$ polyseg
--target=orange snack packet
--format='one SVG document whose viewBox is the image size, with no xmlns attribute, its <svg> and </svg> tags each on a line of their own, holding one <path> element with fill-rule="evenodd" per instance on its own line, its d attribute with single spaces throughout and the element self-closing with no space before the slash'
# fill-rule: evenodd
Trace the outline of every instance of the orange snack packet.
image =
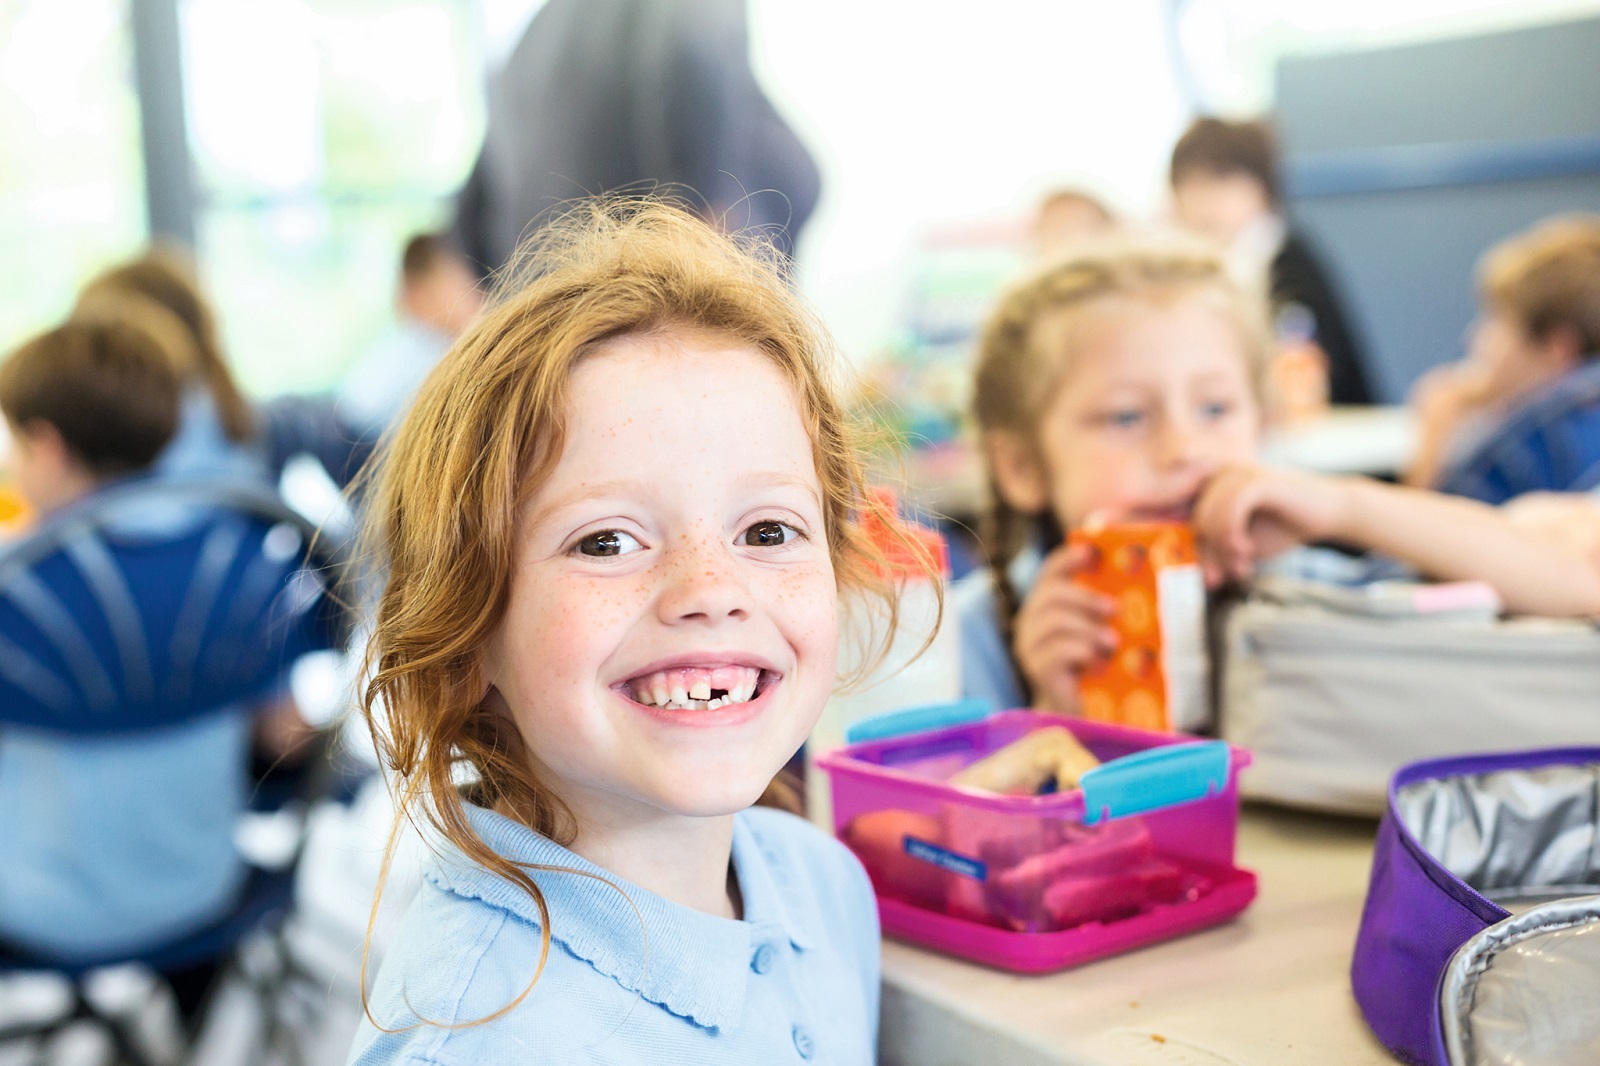
<svg viewBox="0 0 1600 1066">
<path fill-rule="evenodd" d="M 1071 532 L 1068 543 L 1088 545 L 1091 561 L 1074 576 L 1075 583 L 1112 598 L 1117 606 L 1110 623 L 1119 636 L 1118 649 L 1108 660 L 1085 671 L 1079 684 L 1083 717 L 1153 731 L 1193 731 L 1207 724 L 1208 666 L 1205 643 L 1205 592 L 1192 530 L 1182 523 L 1130 523 Z"/>
</svg>

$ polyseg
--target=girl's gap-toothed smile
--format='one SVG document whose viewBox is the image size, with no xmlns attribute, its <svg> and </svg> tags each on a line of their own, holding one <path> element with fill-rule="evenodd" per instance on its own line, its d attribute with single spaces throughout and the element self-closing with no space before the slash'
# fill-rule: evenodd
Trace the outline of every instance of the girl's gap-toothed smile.
<svg viewBox="0 0 1600 1066">
<path fill-rule="evenodd" d="M 723 665 L 714 667 L 686 667 L 657 671 L 629 679 L 620 688 L 633 702 L 672 710 L 709 710 L 737 703 L 748 702 L 758 697 L 770 680 L 769 672 L 752 666 Z"/>
</svg>

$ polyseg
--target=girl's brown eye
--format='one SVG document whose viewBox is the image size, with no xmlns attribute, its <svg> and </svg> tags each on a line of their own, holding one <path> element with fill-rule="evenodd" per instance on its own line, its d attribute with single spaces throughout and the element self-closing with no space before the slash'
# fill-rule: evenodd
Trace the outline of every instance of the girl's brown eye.
<svg viewBox="0 0 1600 1066">
<path fill-rule="evenodd" d="M 797 531 L 783 523 L 774 521 L 757 522 L 747 529 L 743 535 L 743 541 L 746 546 L 767 547 L 781 546 L 798 535 Z"/>
<path fill-rule="evenodd" d="M 616 530 L 603 530 L 585 536 L 576 544 L 576 549 L 579 554 L 591 557 L 615 557 L 639 548 L 638 541 L 629 534 Z"/>
</svg>

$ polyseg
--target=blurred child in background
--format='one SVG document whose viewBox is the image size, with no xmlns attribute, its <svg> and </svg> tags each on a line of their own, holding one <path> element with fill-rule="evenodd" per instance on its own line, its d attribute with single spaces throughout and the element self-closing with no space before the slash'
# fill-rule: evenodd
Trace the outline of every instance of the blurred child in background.
<svg viewBox="0 0 1600 1066">
<path fill-rule="evenodd" d="M 1036 210 L 1030 233 L 1034 258 L 1042 261 L 1062 256 L 1086 241 L 1104 237 L 1116 229 L 1117 221 L 1105 204 L 1088 191 L 1074 187 L 1060 187 L 1050 191 L 1041 200 Z"/>
<path fill-rule="evenodd" d="M 178 431 L 156 464 L 157 472 L 178 476 L 270 480 L 270 475 L 256 441 L 257 417 L 236 383 L 223 352 L 219 326 L 188 253 L 171 246 L 155 246 L 134 258 L 110 268 L 89 281 L 79 293 L 78 308 L 90 308 L 108 295 L 132 293 L 161 305 L 186 328 L 194 360 L 186 374 Z"/>
<path fill-rule="evenodd" d="M 1214 242 L 1247 285 L 1261 285 L 1269 295 L 1277 346 L 1265 369 L 1271 394 L 1283 394 L 1281 405 L 1296 412 L 1321 403 L 1366 404 L 1373 402 L 1366 364 L 1334 284 L 1307 239 L 1290 228 L 1283 217 L 1277 150 L 1270 128 L 1263 122 L 1235 122 L 1204 116 L 1195 120 L 1174 145 L 1170 166 L 1174 216 L 1181 227 Z"/>
<path fill-rule="evenodd" d="M 1212 255 L 1180 248 L 1132 244 L 1092 251 L 1043 269 L 1003 297 L 982 338 L 973 401 L 992 493 L 991 519 L 984 536 L 990 567 L 959 582 L 954 595 L 964 638 L 963 679 L 969 694 L 1007 705 L 1075 712 L 1079 674 L 1115 649 L 1111 602 L 1073 583 L 1074 573 L 1087 563 L 1083 550 L 1063 545 L 1064 532 L 1089 522 L 1181 521 L 1193 523 L 1210 584 L 1248 576 L 1258 561 L 1308 542 L 1333 541 L 1382 554 L 1438 579 L 1486 579 L 1512 611 L 1553 614 L 1600 613 L 1600 575 L 1574 552 L 1535 538 L 1486 505 L 1356 478 L 1327 477 L 1255 466 L 1260 420 L 1257 377 L 1269 345 L 1264 310 Z M 1304 549 L 1275 561 L 1280 570 L 1312 574 L 1325 570 L 1320 551 Z"/>
<path fill-rule="evenodd" d="M 481 309 L 483 300 L 476 276 L 464 258 L 440 234 L 422 233 L 409 238 L 403 250 L 396 295 L 396 322 L 380 342 L 351 369 L 342 387 L 339 403 L 340 420 L 355 434 L 377 436 L 403 412 L 418 386 Z"/>
<path fill-rule="evenodd" d="M 94 315 L 102 305 L 123 306 L 129 297 L 154 304 L 184 330 L 183 347 L 193 355 L 185 364 L 177 430 L 151 469 L 156 475 L 176 478 L 250 482 L 277 487 L 282 456 L 313 435 L 295 427 L 295 444 L 269 443 L 285 436 L 276 418 L 249 402 L 236 382 L 223 351 L 221 327 L 189 253 L 178 246 L 158 245 L 93 277 L 79 292 L 73 316 Z M 265 700 L 257 709 L 255 777 L 258 784 L 292 778 L 305 770 L 315 733 L 287 691 Z M 188 505 L 172 506 L 173 522 L 187 521 Z"/>
<path fill-rule="evenodd" d="M 98 490 L 105 483 L 148 470 L 165 450 L 177 430 L 183 381 L 194 372 L 194 352 L 177 320 L 143 299 L 123 295 L 97 302 L 62 325 L 24 343 L 0 367 L 0 407 L 12 439 L 10 464 L 18 489 L 37 513 L 51 514 Z"/>
<path fill-rule="evenodd" d="M 0 808 L 12 813 L 0 820 L 0 956 L 11 949 L 65 959 L 139 949 L 215 920 L 231 906 L 246 872 L 232 840 L 243 791 L 249 723 L 237 715 L 220 715 L 169 729 L 128 736 L 78 737 L 9 726 L 0 737 Z M 98 297 L 63 324 L 24 343 L 0 366 L 0 411 L 15 442 L 10 459 L 17 486 L 44 521 L 79 506 L 109 485 L 151 472 L 181 424 L 186 383 L 197 376 L 197 357 L 184 326 L 160 305 L 126 293 Z M 192 1018 L 217 970 L 207 963 L 169 974 L 183 1014 Z"/>
<path fill-rule="evenodd" d="M 1552 218 L 1489 249 L 1479 268 L 1479 316 L 1472 329 L 1466 358 L 1433 370 L 1419 382 L 1412 397 L 1422 426 L 1419 446 L 1406 482 L 1497 503 L 1527 492 L 1587 491 L 1600 486 L 1600 263 L 1600 214 Z"/>
</svg>

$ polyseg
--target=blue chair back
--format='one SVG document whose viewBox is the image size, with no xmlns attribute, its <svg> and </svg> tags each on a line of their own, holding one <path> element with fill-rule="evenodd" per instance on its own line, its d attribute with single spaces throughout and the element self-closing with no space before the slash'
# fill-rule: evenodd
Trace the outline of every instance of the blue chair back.
<svg viewBox="0 0 1600 1066">
<path fill-rule="evenodd" d="M 114 485 L 42 521 L 28 536 L 0 548 L 0 722 L 74 734 L 105 734 L 169 726 L 267 694 L 282 682 L 290 665 L 303 653 L 340 646 L 345 635 L 344 613 L 334 580 L 341 562 L 320 549 L 313 526 L 265 487 L 147 478 Z"/>
</svg>

